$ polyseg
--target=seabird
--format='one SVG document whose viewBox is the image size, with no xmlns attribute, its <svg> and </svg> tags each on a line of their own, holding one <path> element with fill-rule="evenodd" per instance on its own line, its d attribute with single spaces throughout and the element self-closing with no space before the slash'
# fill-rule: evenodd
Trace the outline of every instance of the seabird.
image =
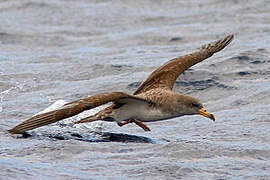
<svg viewBox="0 0 270 180">
<path fill-rule="evenodd" d="M 143 122 L 147 122 L 158 121 L 186 115 L 202 115 L 215 121 L 215 116 L 204 109 L 202 104 L 198 99 L 185 95 L 173 92 L 172 89 L 176 80 L 181 73 L 192 66 L 204 60 L 223 49 L 225 47 L 232 41 L 234 35 L 229 35 L 229 36 L 214 42 L 205 45 L 193 52 L 187 55 L 172 59 L 151 73 L 140 85 L 136 91 L 132 95 L 122 92 L 110 92 L 97 94 L 87 98 L 81 99 L 68 103 L 57 109 L 52 111 L 36 115 L 9 130 L 10 133 L 17 134 L 59 121 L 73 116 L 85 111 L 102 105 L 107 103 L 112 102 L 112 105 L 100 111 L 94 115 L 87 117 L 74 123 L 82 123 L 91 122 L 99 120 L 106 121 L 116 121 L 119 126 L 122 126 L 133 122 L 146 131 L 151 131 Z"/>
</svg>

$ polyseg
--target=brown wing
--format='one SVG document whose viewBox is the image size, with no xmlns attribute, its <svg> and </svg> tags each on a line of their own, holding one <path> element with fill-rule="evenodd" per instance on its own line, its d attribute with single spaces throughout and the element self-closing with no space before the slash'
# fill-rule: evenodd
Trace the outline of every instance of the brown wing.
<svg viewBox="0 0 270 180">
<path fill-rule="evenodd" d="M 222 39 L 202 46 L 201 48 L 194 52 L 190 54 L 177 58 L 171 60 L 166 63 L 162 66 L 157 69 L 149 75 L 147 79 L 143 81 L 139 87 L 134 93 L 134 95 L 142 93 L 155 88 L 163 88 L 172 90 L 174 84 L 179 75 L 187 69 L 196 64 L 211 56 L 215 53 L 221 50 L 225 47 L 232 41 L 234 35 L 230 35 Z"/>
<path fill-rule="evenodd" d="M 23 133 L 25 131 L 37 128 L 46 125 L 56 122 L 61 120 L 78 114 L 82 112 L 83 111 L 88 110 L 107 103 L 112 101 L 128 99 L 135 99 L 144 101 L 144 100 L 137 97 L 120 92 L 112 92 L 110 93 L 103 93 L 99 94 L 83 99 L 82 99 L 68 103 L 56 110 L 36 115 L 16 126 L 10 130 L 9 131 L 10 133 L 15 134 Z"/>
</svg>

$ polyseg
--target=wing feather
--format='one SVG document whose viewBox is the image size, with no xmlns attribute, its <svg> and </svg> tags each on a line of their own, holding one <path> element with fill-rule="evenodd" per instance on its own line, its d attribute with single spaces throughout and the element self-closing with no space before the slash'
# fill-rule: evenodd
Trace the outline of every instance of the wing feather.
<svg viewBox="0 0 270 180">
<path fill-rule="evenodd" d="M 218 52 L 224 48 L 232 41 L 233 37 L 233 35 L 229 35 L 223 39 L 204 45 L 196 51 L 190 54 L 170 60 L 162 66 L 157 69 L 149 75 L 147 79 L 143 81 L 136 91 L 135 90 L 134 95 L 142 93 L 147 91 L 151 89 L 160 88 L 168 89 L 172 90 L 174 84 L 179 75 L 187 69 L 196 64 L 211 56 L 215 53 Z"/>
<path fill-rule="evenodd" d="M 120 92 L 112 92 L 110 93 L 102 93 L 86 98 L 75 101 L 68 103 L 57 109 L 52 111 L 36 115 L 9 130 L 10 133 L 15 134 L 19 134 L 24 132 L 25 131 L 33 129 L 53 123 L 54 123 L 61 120 L 78 114 L 82 112 L 83 111 L 91 109 L 107 103 L 113 101 L 115 101 L 128 98 L 140 100 L 144 101 L 144 100 L 137 97 Z"/>
</svg>

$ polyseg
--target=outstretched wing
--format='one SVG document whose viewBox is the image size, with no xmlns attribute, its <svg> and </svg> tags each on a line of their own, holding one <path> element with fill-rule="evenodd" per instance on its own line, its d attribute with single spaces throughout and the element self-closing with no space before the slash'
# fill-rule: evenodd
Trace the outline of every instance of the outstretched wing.
<svg viewBox="0 0 270 180">
<path fill-rule="evenodd" d="M 37 128 L 46 125 L 56 122 L 61 120 L 78 114 L 82 112 L 83 111 L 88 110 L 107 103 L 113 101 L 121 101 L 127 99 L 134 99 L 144 101 L 146 101 L 137 97 L 120 92 L 113 92 L 109 93 L 103 93 L 99 94 L 86 98 L 71 102 L 66 104 L 60 108 L 56 110 L 36 115 L 16 126 L 10 130 L 9 131 L 10 133 L 15 134 L 19 134 L 24 132 L 25 131 Z"/>
<path fill-rule="evenodd" d="M 172 90 L 174 84 L 179 75 L 187 69 L 196 64 L 211 56 L 215 53 L 221 50 L 225 47 L 232 41 L 233 37 L 233 35 L 229 35 L 223 39 L 204 45 L 196 51 L 190 54 L 170 60 L 162 66 L 157 69 L 149 75 L 147 79 L 143 81 L 139 87 L 134 93 L 134 95 L 142 93 L 155 88 L 163 88 Z"/>
</svg>

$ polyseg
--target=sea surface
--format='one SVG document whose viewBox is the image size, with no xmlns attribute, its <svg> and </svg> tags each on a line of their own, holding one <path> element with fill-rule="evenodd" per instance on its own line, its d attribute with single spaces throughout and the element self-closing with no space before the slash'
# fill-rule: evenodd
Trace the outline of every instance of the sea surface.
<svg viewBox="0 0 270 180">
<path fill-rule="evenodd" d="M 218 180 L 235 179 L 252 180 L 256 179 L 265 180 L 270 179 L 270 1 L 264 0 L 192 0 L 188 1 L 180 0 L 118 1 L 102 0 L 98 1 L 76 0 L 0 0 L 0 180 L 21 179 L 52 179 L 60 180 L 64 179 L 123 180 L 130 179 L 135 180 L 214 179 Z M 151 128 L 151 132 L 145 132 L 133 123 L 119 128 L 115 122 L 98 122 L 75 126 L 72 122 L 95 112 L 102 107 L 60 122 L 36 129 L 24 135 L 10 135 L 7 130 L 52 105 L 58 105 L 101 92 L 120 91 L 132 93 L 145 78 L 155 69 L 170 59 L 187 54 L 204 44 L 222 38 L 231 33 L 235 35 L 233 42 L 223 50 L 205 61 L 189 69 L 177 79 L 174 91 L 190 95 L 200 99 L 208 111 L 216 115 L 216 123 L 201 116 L 187 116 L 146 124 Z"/>
</svg>

